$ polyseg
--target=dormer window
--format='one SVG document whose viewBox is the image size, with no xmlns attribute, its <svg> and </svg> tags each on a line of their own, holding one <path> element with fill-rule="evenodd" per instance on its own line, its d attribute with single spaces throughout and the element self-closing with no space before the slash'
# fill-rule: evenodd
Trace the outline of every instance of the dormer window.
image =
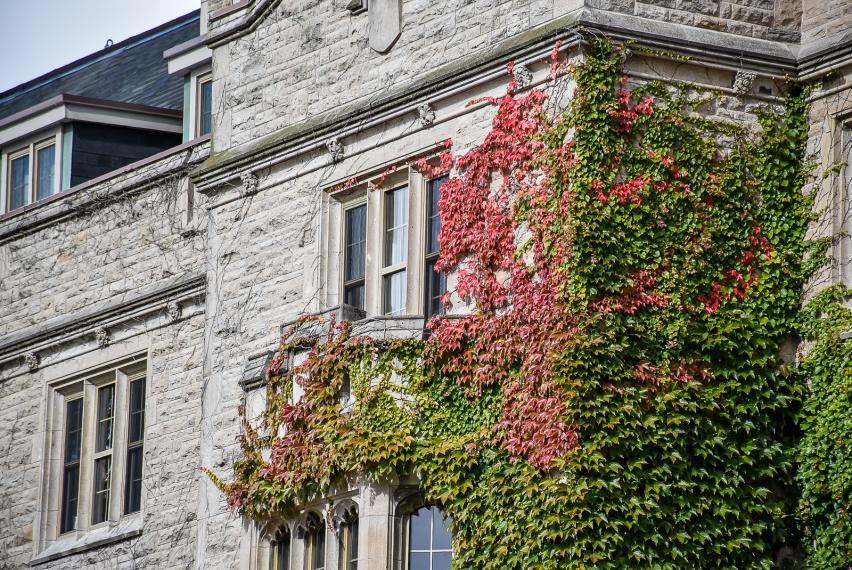
<svg viewBox="0 0 852 570">
<path fill-rule="evenodd" d="M 202 136 L 211 133 L 212 115 L 212 75 L 208 74 L 198 78 L 197 83 L 197 136 Z"/>
<path fill-rule="evenodd" d="M 56 137 L 51 137 L 7 153 L 7 211 L 15 210 L 50 196 L 57 192 L 56 175 L 55 177 L 57 156 L 56 149 Z"/>
</svg>

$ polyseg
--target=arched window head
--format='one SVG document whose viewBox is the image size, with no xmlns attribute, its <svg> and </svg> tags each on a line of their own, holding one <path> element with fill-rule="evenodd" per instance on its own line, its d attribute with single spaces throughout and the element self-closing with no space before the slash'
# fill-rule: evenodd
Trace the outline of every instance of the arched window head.
<svg viewBox="0 0 852 570">
<path fill-rule="evenodd" d="M 339 559 L 338 570 L 357 570 L 358 566 L 358 539 L 359 527 L 357 506 L 353 505 L 344 510 L 340 515 L 339 532 Z"/>
<path fill-rule="evenodd" d="M 305 545 L 305 570 L 325 570 L 326 566 L 325 558 L 326 550 L 326 526 L 323 520 L 315 513 L 310 513 L 306 519 L 305 524 L 304 547 Z"/>
<path fill-rule="evenodd" d="M 272 570 L 290 570 L 290 558 L 291 536 L 289 529 L 282 527 L 276 534 L 272 544 L 272 562 L 270 566 Z"/>
<path fill-rule="evenodd" d="M 450 570 L 452 558 L 450 523 L 449 517 L 445 517 L 441 509 L 435 506 L 422 506 L 411 513 L 408 518 L 407 559 L 406 570 Z"/>
</svg>

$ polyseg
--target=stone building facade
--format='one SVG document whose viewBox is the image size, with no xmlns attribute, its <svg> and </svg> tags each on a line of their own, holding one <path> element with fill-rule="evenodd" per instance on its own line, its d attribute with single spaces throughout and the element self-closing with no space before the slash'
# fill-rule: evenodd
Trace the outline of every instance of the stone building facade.
<svg viewBox="0 0 852 570">
<path fill-rule="evenodd" d="M 259 405 L 257 388 L 266 356 L 276 347 L 283 325 L 307 313 L 342 310 L 348 287 L 342 262 L 348 211 L 365 205 L 363 293 L 358 331 L 372 335 L 417 335 L 422 331 L 428 284 L 423 256 L 431 181 L 403 167 L 392 175 L 408 189 L 406 279 L 392 302 L 383 294 L 387 268 L 378 265 L 383 196 L 360 185 L 338 190 L 349 178 L 369 179 L 413 158 L 434 156 L 449 138 L 458 152 L 475 146 L 486 133 L 494 109 L 469 101 L 504 92 L 508 60 L 522 67 L 529 86 L 547 81 L 546 57 L 558 39 L 569 58 L 583 55 L 582 29 L 650 49 L 625 63 L 634 80 L 686 80 L 719 93 L 706 112 L 730 120 L 753 123 L 757 106 L 778 103 L 788 78 L 823 81 L 814 93 L 809 154 L 819 164 L 814 178 L 822 213 L 813 234 L 833 237 L 834 260 L 814 286 L 841 280 L 852 286 L 848 168 L 835 168 L 849 153 L 852 112 L 852 4 L 839 0 L 454 0 L 438 3 L 418 0 L 202 0 L 194 31 L 162 45 L 162 75 L 177 80 L 180 102 L 115 100 L 110 113 L 128 112 L 127 126 L 142 117 L 183 138 L 175 145 L 75 185 L 59 183 L 46 199 L 36 192 L 19 207 L 12 208 L 13 160 L 23 155 L 38 159 L 40 118 L 49 99 L 35 100 L 30 83 L 0 96 L 0 148 L 4 163 L 0 199 L 0 490 L 0 568 L 278 568 L 285 543 L 291 568 L 320 568 L 312 559 L 318 523 L 336 529 L 326 539 L 326 569 L 390 570 L 409 567 L 401 530 L 420 506 L 414 480 L 352 485 L 305 508 L 298 518 L 261 526 L 235 516 L 201 468 L 224 475 L 239 452 L 239 404 Z M 50 104 L 66 113 L 47 122 L 64 152 L 69 124 L 94 120 L 82 110 L 110 106 L 73 97 L 110 98 L 81 92 L 50 74 L 40 82 L 55 86 Z M 353 565 L 342 565 L 339 551 L 344 528 L 355 529 L 359 546 Z M 78 489 L 70 519 L 69 490 L 75 481 Z M 39 170 L 31 169 L 27 188 L 35 188 Z M 107 428 L 115 445 L 100 440 Z"/>
</svg>

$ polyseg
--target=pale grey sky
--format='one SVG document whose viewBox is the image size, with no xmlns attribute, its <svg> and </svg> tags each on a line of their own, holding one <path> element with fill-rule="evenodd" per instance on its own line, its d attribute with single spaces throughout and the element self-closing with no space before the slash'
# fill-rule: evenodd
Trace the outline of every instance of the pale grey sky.
<svg viewBox="0 0 852 570">
<path fill-rule="evenodd" d="M 103 48 L 109 38 L 115 43 L 199 8 L 200 0 L 0 0 L 0 92 L 20 84 Z"/>
</svg>

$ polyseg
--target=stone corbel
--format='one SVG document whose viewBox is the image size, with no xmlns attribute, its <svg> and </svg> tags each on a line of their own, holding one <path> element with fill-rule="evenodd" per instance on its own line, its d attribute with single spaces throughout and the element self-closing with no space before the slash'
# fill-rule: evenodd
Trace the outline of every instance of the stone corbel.
<svg viewBox="0 0 852 570">
<path fill-rule="evenodd" d="M 389 51 L 400 35 L 402 20 L 402 0 L 369 0 L 368 11 L 369 35 L 369 44 L 372 49 L 380 53 Z"/>
<path fill-rule="evenodd" d="M 34 372 L 39 368 L 40 364 L 40 358 L 37 352 L 29 352 L 24 355 L 24 360 L 30 372 Z"/>
<path fill-rule="evenodd" d="M 418 106 L 419 121 L 422 127 L 425 128 L 431 127 L 434 123 L 436 116 L 434 109 L 429 103 L 423 103 Z"/>
<path fill-rule="evenodd" d="M 107 347 L 110 343 L 110 338 L 108 330 L 102 326 L 95 329 L 95 338 L 97 345 L 101 348 Z"/>
<path fill-rule="evenodd" d="M 528 67 L 524 65 L 515 65 L 512 70 L 512 74 L 518 89 L 522 89 L 528 86 L 532 83 L 533 76 L 532 73 Z"/>
<path fill-rule="evenodd" d="M 733 91 L 738 95 L 745 95 L 751 92 L 754 83 L 757 77 L 756 73 L 741 70 L 736 72 L 732 87 Z"/>
<path fill-rule="evenodd" d="M 240 176 L 242 186 L 241 195 L 245 197 L 251 196 L 258 192 L 259 181 L 258 176 L 251 172 L 243 172 Z"/>
<path fill-rule="evenodd" d="M 167 317 L 169 321 L 173 323 L 180 319 L 182 315 L 182 308 L 180 304 L 176 301 L 172 301 L 167 304 L 166 311 Z"/>
<path fill-rule="evenodd" d="M 331 156 L 333 162 L 336 163 L 340 162 L 344 157 L 345 150 L 343 145 L 337 138 L 329 140 L 326 144 L 326 147 Z"/>
</svg>

